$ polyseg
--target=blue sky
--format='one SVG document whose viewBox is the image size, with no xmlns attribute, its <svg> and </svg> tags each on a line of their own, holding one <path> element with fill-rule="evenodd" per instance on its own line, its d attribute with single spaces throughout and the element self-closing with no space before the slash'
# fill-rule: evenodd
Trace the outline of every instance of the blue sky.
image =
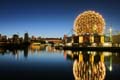
<svg viewBox="0 0 120 80">
<path fill-rule="evenodd" d="M 32 37 L 32 35 L 46 37 L 63 37 L 64 34 L 68 34 L 71 30 L 73 27 L 73 23 L 77 15 L 87 10 L 94 10 L 99 13 L 102 14 L 105 19 L 107 28 L 108 26 L 109 28 L 111 24 L 112 26 L 112 28 L 116 30 L 120 30 L 119 25 L 120 25 L 119 20 L 120 22 L 120 11 L 119 0 L 0 0 L 0 33 L 6 35 L 11 36 L 16 33 L 19 33 L 20 36 L 23 36 L 25 32 L 28 32 Z"/>
</svg>

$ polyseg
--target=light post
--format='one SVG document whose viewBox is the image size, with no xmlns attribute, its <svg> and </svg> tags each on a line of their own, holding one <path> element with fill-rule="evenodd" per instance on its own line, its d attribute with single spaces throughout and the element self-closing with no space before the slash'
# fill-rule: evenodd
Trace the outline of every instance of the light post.
<svg viewBox="0 0 120 80">
<path fill-rule="evenodd" d="M 109 33 L 110 37 L 110 41 L 112 44 L 112 28 L 110 27 L 109 31 L 110 35 Z"/>
</svg>

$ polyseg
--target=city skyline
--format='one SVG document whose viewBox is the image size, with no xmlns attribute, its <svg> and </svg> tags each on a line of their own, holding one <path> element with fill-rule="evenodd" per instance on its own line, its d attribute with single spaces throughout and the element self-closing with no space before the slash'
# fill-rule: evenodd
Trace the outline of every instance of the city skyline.
<svg viewBox="0 0 120 80">
<path fill-rule="evenodd" d="M 53 0 L 31 0 L 0 0 L 0 33 L 8 36 L 12 36 L 12 35 L 17 33 L 21 36 L 24 36 L 24 33 L 28 32 L 31 35 L 29 36 L 36 35 L 34 36 L 49 37 L 63 37 L 64 34 L 68 34 L 72 30 L 75 18 L 81 13 L 87 10 L 93 10 L 100 13 L 104 18 L 106 22 L 106 28 L 112 27 L 114 30 L 118 30 L 120 31 L 119 25 L 120 17 L 120 13 L 119 8 L 120 10 L 119 1 L 115 0 L 61 0 L 57 1 Z"/>
</svg>

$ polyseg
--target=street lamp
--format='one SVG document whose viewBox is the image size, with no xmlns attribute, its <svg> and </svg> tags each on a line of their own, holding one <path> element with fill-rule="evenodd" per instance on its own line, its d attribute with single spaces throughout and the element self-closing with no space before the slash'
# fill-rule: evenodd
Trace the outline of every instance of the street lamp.
<svg viewBox="0 0 120 80">
<path fill-rule="evenodd" d="M 109 30 L 110 36 L 110 42 L 112 42 L 112 30 L 111 26 Z"/>
</svg>

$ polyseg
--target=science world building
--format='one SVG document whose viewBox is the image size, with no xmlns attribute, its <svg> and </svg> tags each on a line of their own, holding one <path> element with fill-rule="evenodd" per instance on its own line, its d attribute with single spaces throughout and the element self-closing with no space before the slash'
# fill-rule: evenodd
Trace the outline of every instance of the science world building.
<svg viewBox="0 0 120 80">
<path fill-rule="evenodd" d="M 90 11 L 86 11 L 82 13 L 77 16 L 74 22 L 73 31 L 74 29 L 74 34 L 72 36 L 72 41 L 73 45 L 90 46 L 88 45 L 92 46 L 90 45 L 95 46 L 99 46 L 103 44 L 104 44 L 104 39 L 105 41 L 104 36 L 105 38 L 104 34 L 105 26 L 105 21 L 103 17 L 100 13 L 94 11 L 88 10 Z"/>
</svg>

